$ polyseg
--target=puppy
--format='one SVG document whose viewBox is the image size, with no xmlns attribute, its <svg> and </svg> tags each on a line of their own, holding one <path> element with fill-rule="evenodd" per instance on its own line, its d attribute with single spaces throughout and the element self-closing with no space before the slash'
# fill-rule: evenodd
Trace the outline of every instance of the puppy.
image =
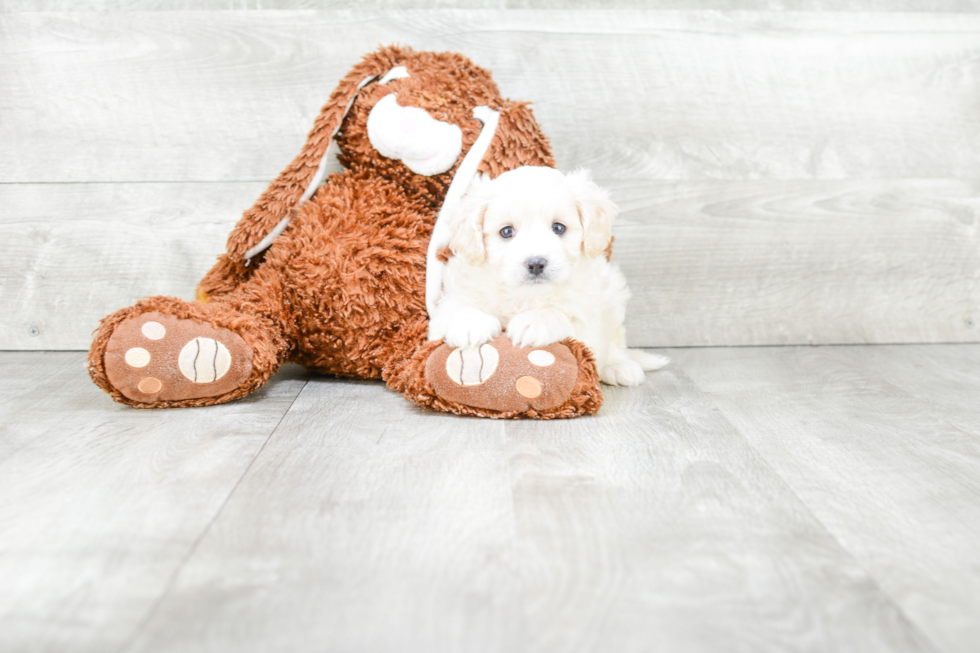
<svg viewBox="0 0 980 653">
<path fill-rule="evenodd" d="M 526 166 L 505 173 L 493 180 L 479 176 L 448 219 L 452 234 L 449 247 L 455 255 L 449 259 L 443 281 L 444 292 L 430 320 L 429 339 L 443 338 L 454 349 L 483 344 L 505 331 L 517 347 L 540 347 L 572 337 L 586 344 L 594 353 L 602 382 L 630 387 L 644 382 L 644 371 L 659 369 L 669 362 L 669 358 L 626 349 L 624 328 L 625 310 L 630 293 L 620 269 L 605 259 L 617 210 L 605 191 L 592 182 L 588 171 L 581 170 L 565 175 L 551 168 Z"/>
</svg>

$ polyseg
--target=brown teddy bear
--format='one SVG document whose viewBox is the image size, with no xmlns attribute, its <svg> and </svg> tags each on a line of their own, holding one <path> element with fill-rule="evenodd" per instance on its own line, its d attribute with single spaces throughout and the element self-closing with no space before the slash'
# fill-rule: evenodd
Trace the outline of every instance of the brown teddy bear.
<svg viewBox="0 0 980 653">
<path fill-rule="evenodd" d="M 503 99 L 489 73 L 459 54 L 420 52 L 400 47 L 385 47 L 368 55 L 343 79 L 319 115 L 302 151 L 250 208 L 228 237 L 227 250 L 200 283 L 196 303 L 165 296 L 148 297 L 101 320 L 87 361 L 92 380 L 118 401 L 138 407 L 205 406 L 243 397 L 261 387 L 284 362 L 296 362 L 323 374 L 378 379 L 423 407 L 460 414 L 507 418 L 562 418 L 596 413 L 603 399 L 590 350 L 574 339 L 535 349 L 517 349 L 504 334 L 477 349 L 457 350 L 427 339 L 427 305 L 439 295 L 441 266 L 452 253 L 436 220 L 442 208 L 457 200 L 476 171 L 494 177 L 522 165 L 554 166 L 549 144 L 526 104 Z M 323 178 L 331 144 L 336 137 L 344 170 Z"/>
</svg>

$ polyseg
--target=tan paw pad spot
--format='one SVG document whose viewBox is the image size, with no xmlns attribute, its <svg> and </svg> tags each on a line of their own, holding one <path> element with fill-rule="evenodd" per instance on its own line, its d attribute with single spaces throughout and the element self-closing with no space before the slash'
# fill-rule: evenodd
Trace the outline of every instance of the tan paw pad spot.
<svg viewBox="0 0 980 653">
<path fill-rule="evenodd" d="M 543 350 L 534 350 L 528 354 L 528 360 L 533 364 L 540 367 L 547 367 L 555 363 L 555 356 L 550 352 Z"/>
<path fill-rule="evenodd" d="M 128 365 L 135 368 L 141 368 L 146 366 L 150 362 L 151 358 L 150 353 L 145 349 L 139 347 L 135 347 L 126 351 L 125 356 L 125 360 Z"/>
<path fill-rule="evenodd" d="M 459 385 L 466 386 L 480 385 L 487 381 L 496 370 L 499 363 L 499 355 L 496 349 L 487 343 L 483 345 L 454 350 L 446 360 L 446 372 L 452 381 Z"/>
<path fill-rule="evenodd" d="M 533 377 L 529 376 L 523 376 L 516 380 L 516 390 L 520 395 L 529 399 L 534 399 L 541 395 L 542 391 L 542 387 L 539 381 Z"/>
<path fill-rule="evenodd" d="M 166 336 L 166 328 L 161 323 L 154 321 L 148 321 L 142 325 L 141 330 L 142 334 L 147 338 L 151 340 L 160 340 Z"/>
<path fill-rule="evenodd" d="M 178 365 L 181 372 L 187 379 L 195 383 L 211 383 L 222 378 L 231 366 L 231 354 L 225 345 L 213 338 L 197 337 L 187 343 L 181 351 L 178 358 Z"/>
<path fill-rule="evenodd" d="M 140 381 L 137 387 L 140 392 L 147 394 L 154 394 L 160 391 L 162 387 L 162 382 L 156 378 L 150 377 L 146 377 Z"/>
</svg>

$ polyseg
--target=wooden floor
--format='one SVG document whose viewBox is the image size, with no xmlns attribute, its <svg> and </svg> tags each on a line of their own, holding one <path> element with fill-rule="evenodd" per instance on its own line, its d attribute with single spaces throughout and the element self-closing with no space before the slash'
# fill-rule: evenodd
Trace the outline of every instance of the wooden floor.
<svg viewBox="0 0 980 653">
<path fill-rule="evenodd" d="M 114 404 L 86 378 L 80 352 L 3 352 L 0 363 L 0 651 L 329 651 L 470 652 L 975 651 L 980 650 L 980 345 L 677 349 L 669 351 L 675 362 L 637 389 L 609 389 L 599 417 L 552 423 L 482 421 L 423 412 L 378 383 L 337 380 L 287 368 L 263 390 L 238 403 L 203 409 L 140 411 Z"/>
</svg>

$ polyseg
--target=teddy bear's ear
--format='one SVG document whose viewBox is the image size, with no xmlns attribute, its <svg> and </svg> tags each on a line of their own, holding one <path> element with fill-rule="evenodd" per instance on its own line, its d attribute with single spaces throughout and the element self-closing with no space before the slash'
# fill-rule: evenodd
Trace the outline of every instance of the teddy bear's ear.
<svg viewBox="0 0 980 653">
<path fill-rule="evenodd" d="M 605 253 L 612 237 L 611 230 L 612 223 L 618 212 L 618 208 L 609 198 L 608 192 L 597 185 L 591 180 L 591 174 L 586 169 L 579 169 L 566 175 L 566 182 L 575 199 L 576 206 L 583 229 L 583 251 L 589 258 L 595 258 Z"/>
<path fill-rule="evenodd" d="M 483 230 L 485 216 L 490 200 L 490 178 L 486 175 L 478 175 L 474 179 L 467 192 L 448 216 L 451 235 L 449 245 L 454 254 L 462 256 L 470 265 L 478 265 L 484 261 L 486 253 Z"/>
<path fill-rule="evenodd" d="M 227 244 L 227 257 L 233 261 L 242 261 L 259 253 L 288 223 L 317 174 L 329 144 L 361 87 L 392 70 L 391 57 L 399 53 L 393 49 L 383 49 L 367 56 L 344 77 L 320 112 L 302 150 L 261 196 L 252 208 L 246 211 L 229 236 Z"/>
<path fill-rule="evenodd" d="M 505 100 L 501 104 L 499 120 L 493 141 L 479 168 L 479 172 L 488 173 L 493 179 L 507 171 L 526 165 L 535 166 L 556 167 L 548 139 L 541 130 L 535 119 L 528 103 Z"/>
</svg>

